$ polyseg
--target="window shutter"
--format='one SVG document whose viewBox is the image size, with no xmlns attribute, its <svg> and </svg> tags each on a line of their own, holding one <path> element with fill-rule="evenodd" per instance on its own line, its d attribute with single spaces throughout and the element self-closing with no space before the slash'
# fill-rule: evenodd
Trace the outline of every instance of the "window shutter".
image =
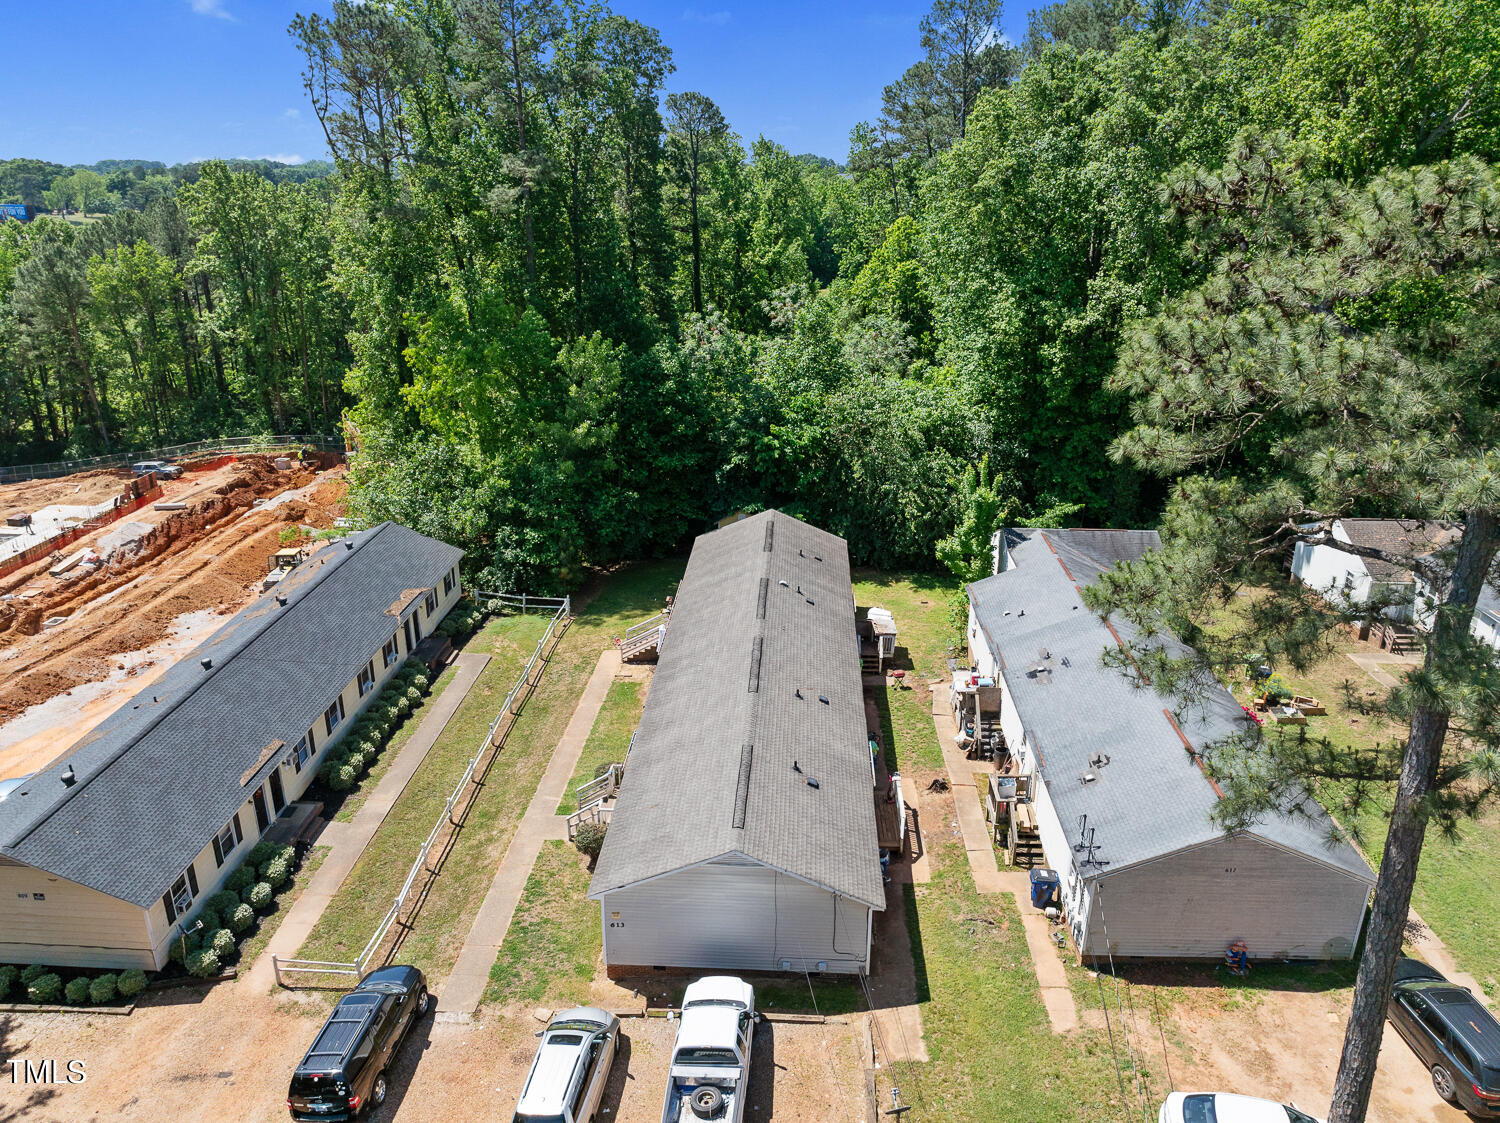
<svg viewBox="0 0 1500 1123">
<path fill-rule="evenodd" d="M 237 844 L 243 840 L 243 834 L 239 817 L 237 811 L 233 817 L 234 836 Z"/>
<path fill-rule="evenodd" d="M 189 865 L 186 870 L 186 873 L 192 893 L 196 897 L 199 892 L 199 888 L 194 865 Z"/>
<path fill-rule="evenodd" d="M 166 919 L 169 924 L 175 921 L 177 914 L 172 899 L 172 895 L 170 890 L 163 895 L 162 901 L 165 911 Z"/>
<path fill-rule="evenodd" d="M 213 852 L 215 857 L 216 865 L 223 866 L 224 857 L 218 835 L 215 835 L 212 841 Z"/>
</svg>

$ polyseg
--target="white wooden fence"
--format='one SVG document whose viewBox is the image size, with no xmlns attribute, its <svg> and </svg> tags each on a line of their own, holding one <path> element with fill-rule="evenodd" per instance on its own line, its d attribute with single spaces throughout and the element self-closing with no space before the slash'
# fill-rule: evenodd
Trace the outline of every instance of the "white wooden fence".
<svg viewBox="0 0 1500 1123">
<path fill-rule="evenodd" d="M 480 763 L 488 756 L 501 750 L 535 682 L 532 677 L 535 672 L 539 681 L 544 652 L 571 614 L 571 598 L 551 598 L 475 591 L 471 593 L 477 603 L 496 604 L 523 611 L 552 609 L 552 615 L 545 631 L 510 691 L 486 734 L 445 803 L 444 808 L 419 850 L 392 904 L 380 921 L 367 943 L 352 963 L 345 963 L 273 957 L 273 965 L 278 985 L 288 986 L 282 975 L 290 974 L 340 975 L 361 978 L 400 915 L 445 824 L 457 828 L 462 824 L 453 818 L 455 810 L 464 800 Z"/>
</svg>

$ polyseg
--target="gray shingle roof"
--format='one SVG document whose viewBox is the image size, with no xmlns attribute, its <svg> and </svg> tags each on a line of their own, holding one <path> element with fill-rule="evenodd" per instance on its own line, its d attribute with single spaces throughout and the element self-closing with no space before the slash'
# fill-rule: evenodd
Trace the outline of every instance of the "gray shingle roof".
<svg viewBox="0 0 1500 1123">
<path fill-rule="evenodd" d="M 387 610 L 405 589 L 436 586 L 462 556 L 462 551 L 396 524 L 384 523 L 318 550 L 276 587 L 277 596 L 260 597 L 0 804 L 0 854 L 144 907 L 158 899 L 286 754 L 262 752 L 274 740 L 293 746 L 399 626 Z M 61 775 L 71 766 L 77 782 L 65 787 Z"/>
<path fill-rule="evenodd" d="M 1189 708 L 1178 733 L 1171 716 L 1172 703 L 1131 675 L 1101 663 L 1102 654 L 1117 643 L 1108 626 L 1084 605 L 1079 589 L 1116 561 L 1131 559 L 1160 544 L 1155 532 L 1043 530 L 1007 530 L 1011 567 L 968 587 L 984 634 L 1002 658 L 1007 687 L 1039 758 L 1039 769 L 1065 832 L 1075 833 L 1080 816 L 1087 814 L 1108 873 L 1221 836 L 1209 816 L 1218 798 L 1212 783 L 1187 755 L 1183 736 L 1197 749 L 1247 727 L 1243 709 L 1223 687 L 1212 687 L 1203 703 Z M 1275 814 L 1249 833 L 1374 883 L 1368 865 L 1349 843 L 1326 844 L 1332 822 Z M 1095 753 L 1110 757 L 1091 784 L 1080 780 Z M 1136 637 L 1127 621 L 1112 617 L 1111 623 L 1127 645 Z M 1051 655 L 1050 672 L 1033 676 L 1026 669 L 1040 663 L 1043 651 Z"/>
<path fill-rule="evenodd" d="M 697 538 L 683 579 L 590 892 L 591 897 L 735 851 L 879 910 L 884 901 L 848 555 L 845 540 L 778 512 L 768 511 Z"/>
<path fill-rule="evenodd" d="M 1460 537 L 1462 531 L 1450 523 L 1431 520 L 1357 518 L 1344 518 L 1339 521 L 1351 544 L 1414 557 L 1420 557 L 1453 543 Z M 1377 558 L 1361 557 L 1366 570 L 1375 580 L 1394 583 L 1414 581 L 1412 573 L 1394 563 Z M 1336 548 L 1337 542 L 1329 542 Z"/>
</svg>

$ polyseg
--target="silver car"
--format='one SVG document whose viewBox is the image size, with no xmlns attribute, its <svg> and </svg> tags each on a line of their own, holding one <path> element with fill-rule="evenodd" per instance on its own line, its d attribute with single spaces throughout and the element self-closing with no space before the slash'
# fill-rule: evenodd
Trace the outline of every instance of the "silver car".
<svg viewBox="0 0 1500 1123">
<path fill-rule="evenodd" d="M 618 1046 L 620 1023 L 616 1016 L 597 1008 L 576 1008 L 556 1014 L 540 1036 L 541 1041 L 513 1116 L 513 1123 L 587 1123 L 594 1118 L 600 1104 Z"/>
</svg>

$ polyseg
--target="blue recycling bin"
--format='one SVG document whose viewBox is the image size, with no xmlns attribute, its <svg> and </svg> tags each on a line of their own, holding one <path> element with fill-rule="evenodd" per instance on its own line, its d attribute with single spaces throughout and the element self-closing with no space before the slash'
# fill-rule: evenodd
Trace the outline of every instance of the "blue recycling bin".
<svg viewBox="0 0 1500 1123">
<path fill-rule="evenodd" d="M 1042 909 L 1052 903 L 1060 887 L 1060 880 L 1055 870 L 1044 868 L 1030 870 L 1031 900 L 1034 907 Z"/>
</svg>

